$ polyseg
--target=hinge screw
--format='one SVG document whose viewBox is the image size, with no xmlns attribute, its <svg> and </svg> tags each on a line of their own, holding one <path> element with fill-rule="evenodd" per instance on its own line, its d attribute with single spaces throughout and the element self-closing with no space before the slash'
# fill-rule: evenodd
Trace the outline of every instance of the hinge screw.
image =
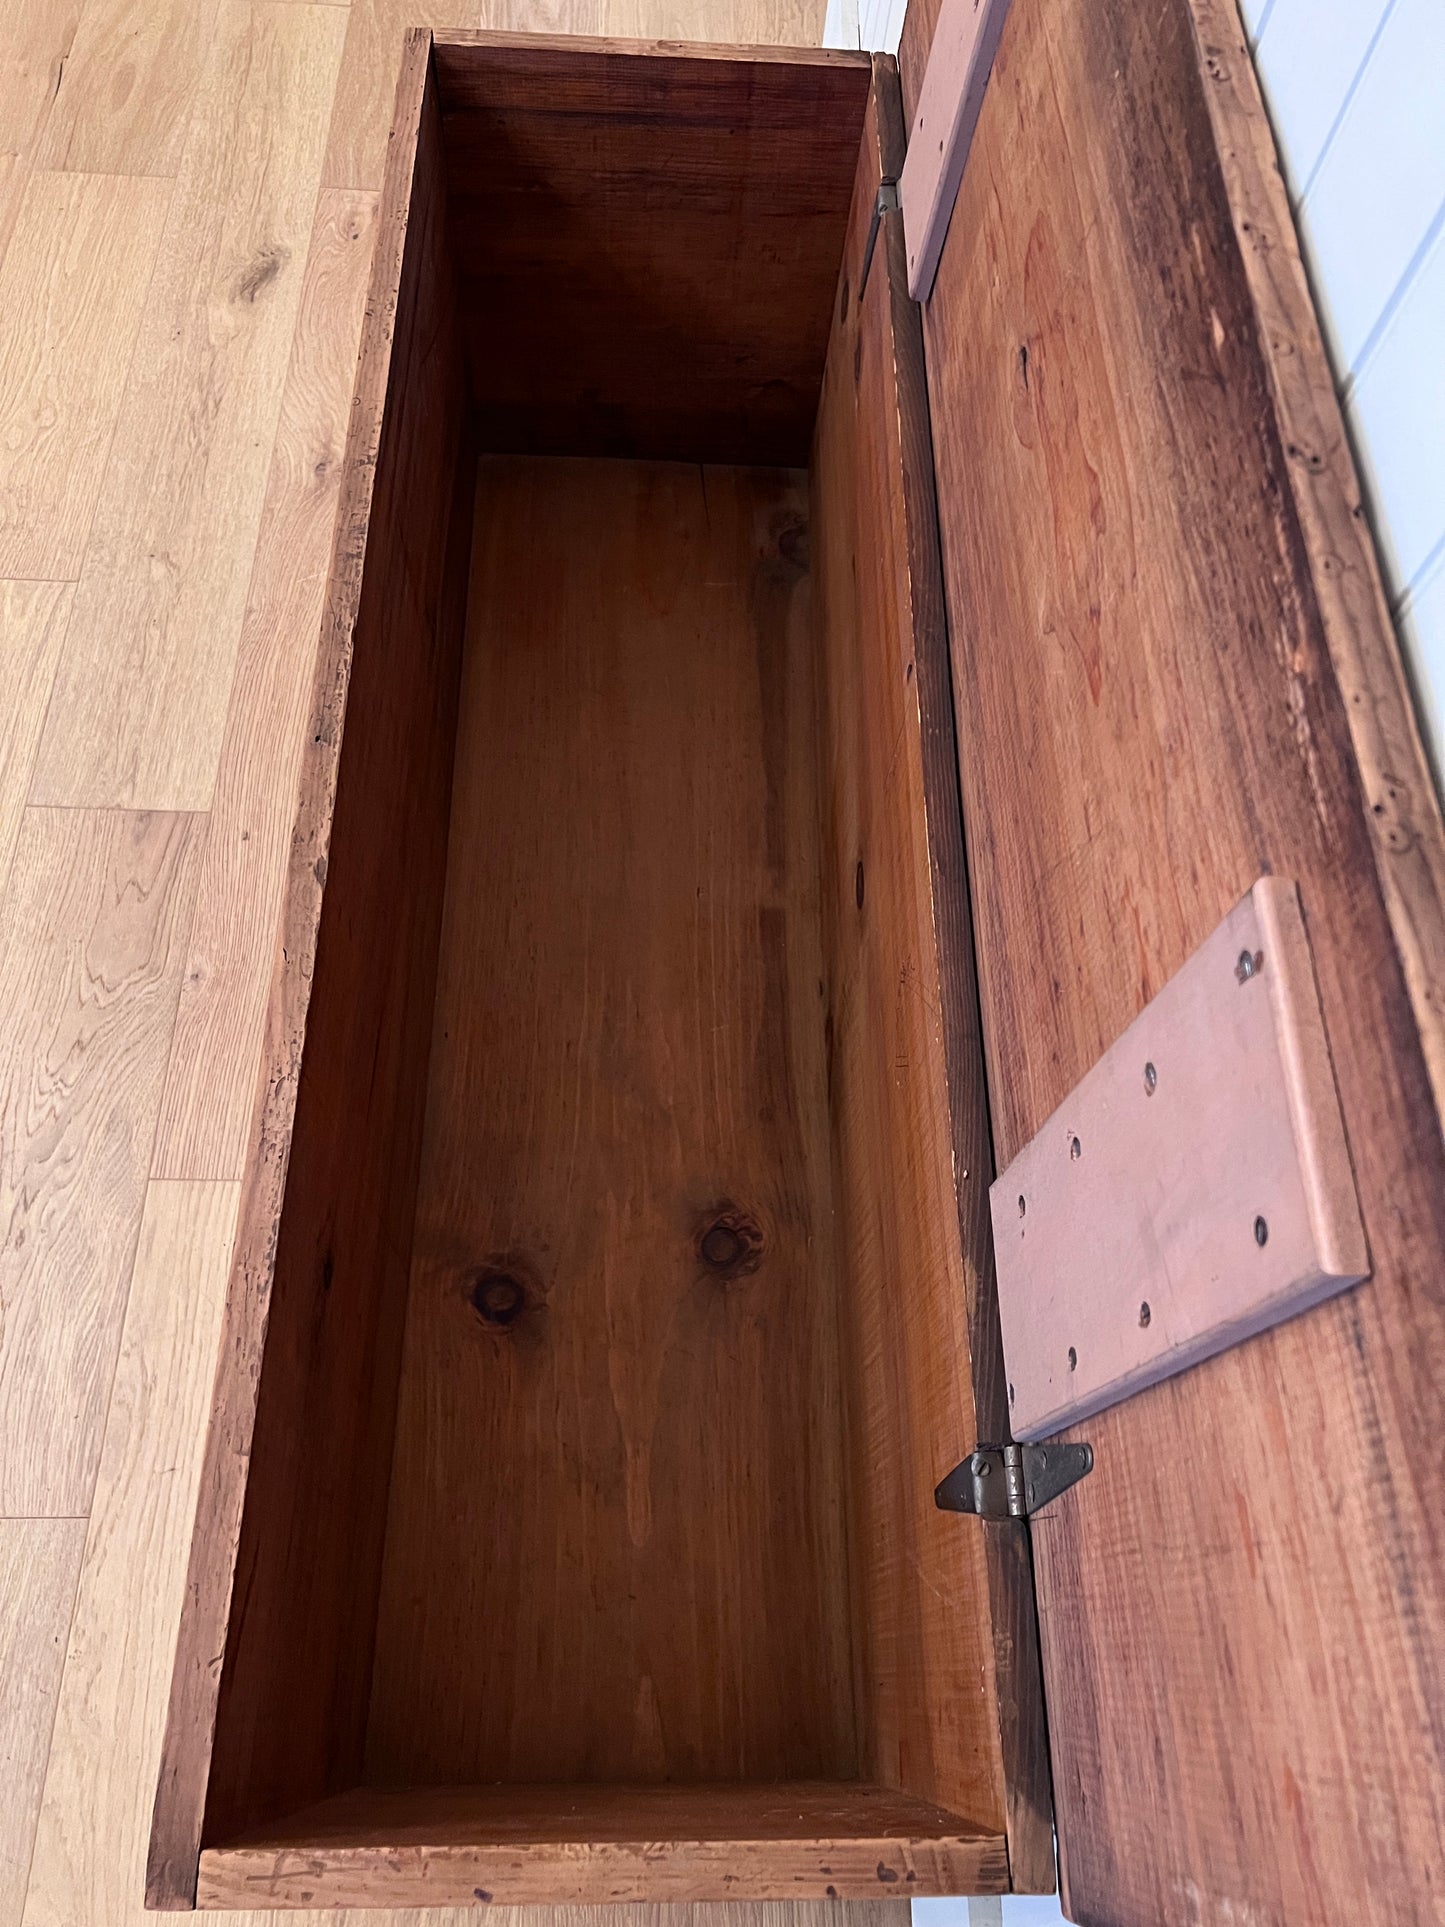
<svg viewBox="0 0 1445 1927">
<path fill-rule="evenodd" d="M 1147 1094 L 1152 1095 L 1157 1087 L 1157 1072 L 1155 1066 L 1151 1060 L 1144 1066 L 1144 1083 Z"/>
</svg>

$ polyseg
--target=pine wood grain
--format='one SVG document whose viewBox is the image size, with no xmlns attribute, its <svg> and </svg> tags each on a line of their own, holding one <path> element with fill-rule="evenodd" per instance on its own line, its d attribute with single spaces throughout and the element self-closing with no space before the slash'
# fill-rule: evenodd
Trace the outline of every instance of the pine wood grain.
<svg viewBox="0 0 1445 1927">
<path fill-rule="evenodd" d="M 85 1532 L 82 1518 L 0 1518 L 0 1785 L 0 1920 L 19 1923 L 24 1901 Z"/>
<path fill-rule="evenodd" d="M 1190 0 L 1196 48 L 1234 234 L 1253 307 L 1261 363 L 1287 459 L 1286 472 L 1322 627 L 1343 701 L 1371 830 L 1375 864 L 1432 1084 L 1436 1109 L 1445 1118 L 1445 826 L 1399 644 L 1386 601 L 1381 572 L 1258 81 L 1237 9 L 1231 0 Z"/>
<path fill-rule="evenodd" d="M 827 326 L 870 76 L 866 56 L 822 49 L 743 56 L 736 49 L 535 37 L 508 41 L 439 34 L 435 49 L 471 390 L 485 449 L 510 452 L 803 465 L 807 460 L 827 339 Z"/>
<path fill-rule="evenodd" d="M 806 619 L 806 498 L 801 478 L 720 467 L 494 459 L 482 461 L 443 940 L 368 1751 L 368 1775 L 381 1781 L 847 1777 L 853 1770 L 836 1318 L 819 982 L 814 714 Z M 756 1229 L 757 1261 L 734 1277 L 711 1274 L 698 1244 L 720 1213 Z M 519 1279 L 527 1304 L 514 1322 L 489 1328 L 468 1296 L 487 1269 Z"/>
<path fill-rule="evenodd" d="M 1276 367 L 1292 345 L 1261 314 L 1257 272 L 1240 252 L 1291 250 L 1288 234 L 1264 226 L 1263 143 L 1209 105 L 1244 54 L 1184 0 L 1143 11 L 1120 0 L 1016 0 L 925 323 L 994 1134 L 1005 1163 L 1261 872 L 1298 877 L 1375 1273 L 1362 1288 L 1088 1422 L 1096 1470 L 1033 1530 L 1066 1902 L 1077 1919 L 1123 1927 L 1183 1916 L 1422 1924 L 1434 1918 L 1445 1869 L 1445 1733 L 1440 1724 L 1439 1655 L 1445 1648 L 1445 1491 L 1433 1363 L 1445 1348 L 1445 1159 L 1420 1028 L 1375 858 L 1373 770 L 1358 761 L 1353 688 L 1331 651 L 1336 562 L 1293 476 L 1332 459 L 1339 421 L 1320 375 L 1312 405 L 1330 430 L 1318 446 L 1294 439 L 1299 404 Z M 1386 640 L 1362 592 L 1354 601 L 1356 664 Z M 1373 698 L 1387 706 L 1393 678 L 1365 670 Z M 1415 835 L 1430 834 L 1428 814 L 1409 802 Z"/>
<path fill-rule="evenodd" d="M 50 109 L 36 151 L 36 166 L 70 172 L 174 178 L 180 166 L 191 106 L 211 48 L 232 0 L 85 0 L 62 72 L 55 75 Z"/>
<path fill-rule="evenodd" d="M 42 741 L 33 799 L 54 804 L 206 809 L 210 804 L 312 219 L 322 150 L 321 109 L 334 83 L 345 17 L 331 6 L 257 4 L 227 9 L 181 164 L 85 556 L 51 714 Z"/>
<path fill-rule="evenodd" d="M 0 582 L 0 688 L 6 692 L 4 709 L 0 709 L 0 892 L 7 880 L 70 608 L 73 589 L 63 582 Z"/>
<path fill-rule="evenodd" d="M 1008 1829 L 1012 1880 L 1019 1891 L 1052 1889 L 1053 1859 L 1047 1763 L 1025 1528 L 1008 1525 L 964 1532 L 932 1503 L 935 1483 L 980 1438 L 1004 1437 L 1007 1423 L 993 1298 L 987 1194 L 992 1171 L 976 1004 L 921 339 L 916 308 L 908 299 L 900 216 L 885 218 L 863 288 L 864 262 L 878 179 L 898 174 L 904 134 L 894 64 L 877 58 L 814 444 L 812 498 L 824 757 L 823 811 L 832 1106 L 848 1358 L 860 1636 L 856 1659 L 866 1726 L 862 1771 Z"/>
<path fill-rule="evenodd" d="M 405 30 L 421 24 L 442 32 L 459 29 L 563 35 L 604 35 L 632 39 L 702 40 L 741 45 L 818 46 L 823 35 L 824 0 L 661 0 L 351 0 L 345 56 L 338 81 L 324 179 L 327 185 L 379 188 L 383 172 L 397 66 Z"/>
<path fill-rule="evenodd" d="M 203 1854 L 199 1898 L 205 1906 L 327 1903 L 360 1906 L 397 1895 L 423 1902 L 498 1905 L 526 1895 L 556 1899 L 603 1890 L 611 1900 L 712 1897 L 743 1900 L 783 1889 L 821 1897 L 872 1899 L 879 1891 L 942 1892 L 995 1890 L 1008 1881 L 1003 1843 L 916 1799 L 868 1785 L 824 1783 L 782 1786 L 465 1788 L 447 1792 L 349 1792 L 239 1843 L 209 1849 Z"/>
<path fill-rule="evenodd" d="M 83 1514 L 89 1511 L 193 898 L 200 839 L 192 817 L 31 810 L 23 818 L 0 928 L 0 1005 L 9 1015 L 0 1037 L 0 1220 L 7 1232 L 0 1270 L 0 1515 Z"/>
<path fill-rule="evenodd" d="M 240 1177 L 245 1163 L 283 886 L 341 482 L 344 431 L 356 368 L 355 354 L 376 232 L 377 196 L 348 190 L 323 190 L 319 198 L 252 574 L 152 1168 L 156 1175 L 175 1178 Z"/>
<path fill-rule="evenodd" d="M 153 1905 L 190 1906 L 203 1823 L 227 1832 L 333 1792 L 359 1776 L 386 1481 L 420 1135 L 444 863 L 469 523 L 468 491 L 460 489 L 463 381 L 446 238 L 440 139 L 434 104 L 423 110 L 429 40 L 414 35 L 398 92 L 398 135 L 382 207 L 295 822 L 248 1169 L 156 1803 L 147 1880 Z"/>
<path fill-rule="evenodd" d="M 170 1649 L 184 1579 L 187 1536 L 194 1506 L 239 1188 L 238 1184 L 152 1184 L 148 1185 L 123 1334 L 105 1428 L 88 1536 L 80 1526 L 85 1549 L 35 1848 L 24 1927 L 141 1927 L 146 1823 L 169 1677 Z"/>
<path fill-rule="evenodd" d="M 71 580 L 78 575 L 129 371 L 170 193 L 169 183 L 120 177 L 30 174 L 0 274 L 0 577 Z"/>
</svg>

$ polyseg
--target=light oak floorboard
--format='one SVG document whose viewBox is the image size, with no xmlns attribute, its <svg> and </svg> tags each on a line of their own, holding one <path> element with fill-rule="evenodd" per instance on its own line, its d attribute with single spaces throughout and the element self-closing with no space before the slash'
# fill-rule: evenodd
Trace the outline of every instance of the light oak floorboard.
<svg viewBox="0 0 1445 1927">
<path fill-rule="evenodd" d="M 152 1184 L 148 1187 L 61 1691 L 35 1846 L 26 1922 L 75 1927 L 141 1920 L 146 1834 L 170 1673 L 171 1645 L 180 1599 L 239 1191 L 238 1184 Z"/>
<path fill-rule="evenodd" d="M 377 196 L 352 190 L 324 190 L 320 198 L 262 519 L 162 1109 L 153 1170 L 164 1177 L 239 1177 L 244 1166 L 296 797 L 296 788 L 333 538 L 344 437 L 374 239 Z"/>
<path fill-rule="evenodd" d="M 229 9 L 186 149 L 85 558 L 50 716 L 42 740 L 33 800 L 57 804 L 204 810 L 210 803 L 317 193 L 325 114 L 340 56 L 344 15 L 333 6 L 263 4 Z"/>
<path fill-rule="evenodd" d="M 79 573 L 169 200 L 171 183 L 106 175 L 34 173 L 28 182 L 0 272 L 0 576 L 71 580 Z"/>
<path fill-rule="evenodd" d="M 40 734 L 70 610 L 73 589 L 71 584 L 39 581 L 0 581 L 0 758 L 0 890 L 8 877 Z"/>
<path fill-rule="evenodd" d="M 87 0 L 36 153 L 36 166 L 76 171 L 174 177 L 179 167 L 191 105 L 224 0 Z"/>
<path fill-rule="evenodd" d="M 84 1519 L 0 1519 L 0 1927 L 13 1927 L 22 1911 L 85 1530 Z"/>
<path fill-rule="evenodd" d="M 29 810 L 22 821 L 0 933 L 0 1223 L 6 1234 L 0 1257 L 0 1516 L 75 1515 L 89 1509 L 175 1010 L 197 867 L 196 820 L 186 816 Z"/>
<path fill-rule="evenodd" d="M 0 12 L 0 258 L 4 252 L 24 185 L 34 161 L 38 140 L 44 131 L 77 28 L 83 0 L 7 0 Z"/>
</svg>

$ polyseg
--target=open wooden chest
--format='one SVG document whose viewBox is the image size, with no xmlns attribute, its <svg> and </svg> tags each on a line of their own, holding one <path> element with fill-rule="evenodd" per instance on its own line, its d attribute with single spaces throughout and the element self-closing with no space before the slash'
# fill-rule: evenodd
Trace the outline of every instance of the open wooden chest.
<svg viewBox="0 0 1445 1927">
<path fill-rule="evenodd" d="M 1053 1888 L 1055 1818 L 1066 1906 L 1084 1921 L 1423 1920 L 1442 1883 L 1445 1485 L 1429 1377 L 1445 1350 L 1441 830 L 1246 49 L 1226 0 L 1013 0 L 929 299 L 913 302 L 897 195 L 934 23 L 916 0 L 901 63 L 855 55 L 415 32 L 403 63 L 256 1118 L 151 1840 L 149 1901 L 160 1908 L 853 1900 Z M 954 1463 L 1012 1438 L 988 1189 L 1262 875 L 1295 881 L 1369 1282 L 1144 1390 L 1091 1402 L 1092 1471 L 1051 1503 L 960 1519 L 933 1496 Z M 1105 1341 L 1088 1322 L 1049 1332 L 1065 1388 Z M 1153 1344 L 1169 1279 L 1125 1281 Z M 1084 1254 L 1126 1183 L 1068 1220 Z"/>
</svg>

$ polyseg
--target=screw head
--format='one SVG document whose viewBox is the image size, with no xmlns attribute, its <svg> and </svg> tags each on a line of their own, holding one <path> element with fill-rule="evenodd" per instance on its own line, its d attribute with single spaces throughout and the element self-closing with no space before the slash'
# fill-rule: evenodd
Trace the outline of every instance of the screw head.
<svg viewBox="0 0 1445 1927">
<path fill-rule="evenodd" d="M 1151 1321 L 1151 1309 L 1148 1301 L 1142 1301 L 1140 1307 L 1138 1321 L 1141 1328 L 1147 1328 Z"/>
<path fill-rule="evenodd" d="M 1144 1072 L 1144 1083 L 1146 1094 L 1152 1095 L 1156 1091 L 1158 1079 L 1155 1065 L 1151 1061 L 1145 1063 Z"/>
<path fill-rule="evenodd" d="M 1075 1347 L 1071 1346 L 1068 1349 L 1068 1363 L 1070 1372 L 1075 1371 L 1077 1364 L 1077 1353 Z"/>
<path fill-rule="evenodd" d="M 1018 1198 L 1018 1212 L 1021 1219 L 1026 1215 L 1026 1200 L 1024 1195 L 1020 1194 Z"/>
<path fill-rule="evenodd" d="M 1247 949 L 1240 952 L 1235 969 L 1236 980 L 1242 985 L 1258 974 L 1263 969 L 1264 955 L 1262 951 L 1251 952 Z"/>
<path fill-rule="evenodd" d="M 1267 1222 L 1263 1216 L 1256 1216 L 1254 1223 L 1254 1236 L 1257 1246 L 1264 1247 L 1268 1238 L 1268 1227 Z"/>
<path fill-rule="evenodd" d="M 1081 1158 L 1082 1150 L 1080 1139 L 1076 1135 L 1071 1138 L 1070 1147 L 1070 1154 L 1071 1160 L 1076 1161 Z"/>
</svg>

